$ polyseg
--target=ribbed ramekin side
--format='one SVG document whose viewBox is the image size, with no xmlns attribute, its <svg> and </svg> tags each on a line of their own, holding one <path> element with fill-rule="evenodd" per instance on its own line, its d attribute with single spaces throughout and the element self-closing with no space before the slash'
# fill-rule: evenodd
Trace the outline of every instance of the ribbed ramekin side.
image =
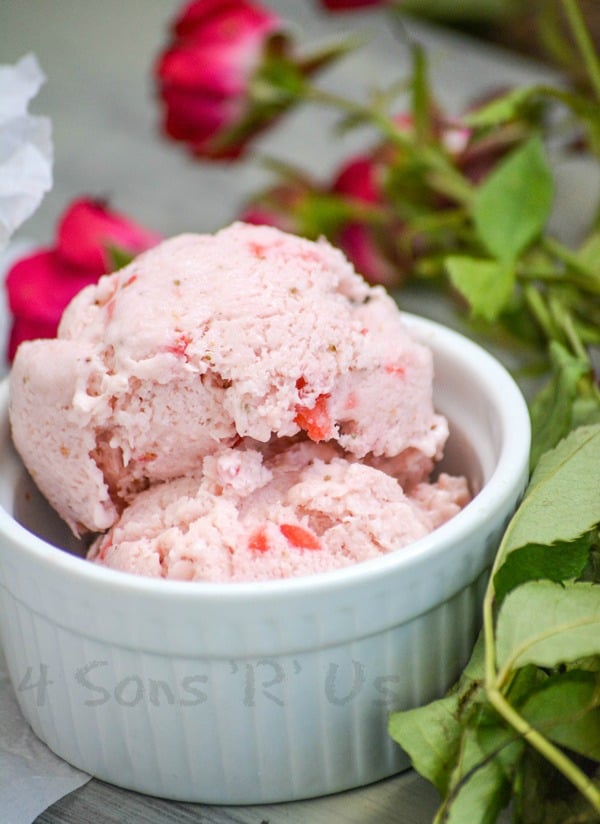
<svg viewBox="0 0 600 824">
<path fill-rule="evenodd" d="M 409 761 L 386 733 L 390 711 L 415 706 L 441 695 L 456 677 L 465 662 L 477 632 L 485 574 L 449 600 L 410 621 L 364 638 L 356 625 L 356 641 L 294 654 L 229 659 L 171 658 L 107 644 L 79 636 L 38 615 L 2 588 L 1 617 L 7 658 L 23 712 L 38 735 L 64 759 L 102 779 L 144 793 L 206 803 L 263 803 L 312 797 L 370 783 L 404 769 Z"/>
</svg>

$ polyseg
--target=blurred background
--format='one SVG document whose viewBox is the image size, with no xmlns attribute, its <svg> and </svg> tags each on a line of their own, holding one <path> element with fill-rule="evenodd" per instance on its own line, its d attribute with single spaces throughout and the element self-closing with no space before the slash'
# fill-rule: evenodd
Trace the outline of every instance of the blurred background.
<svg viewBox="0 0 600 824">
<path fill-rule="evenodd" d="M 407 12 L 449 25 L 486 40 L 503 45 L 517 52 L 546 61 L 574 72 L 578 71 L 577 61 L 565 61 L 566 51 L 564 37 L 565 28 L 558 0 L 404 0 L 402 6 Z M 598 48 L 600 44 L 600 5 L 597 0 L 579 0 L 579 6 Z"/>
<path fill-rule="evenodd" d="M 49 242 L 57 219 L 71 199 L 86 194 L 108 198 L 112 205 L 148 227 L 165 234 L 188 230 L 212 230 L 235 217 L 247 193 L 255 191 L 270 178 L 260 163 L 245 163 L 232 168 L 192 161 L 182 148 L 159 135 L 159 114 L 152 74 L 155 59 L 167 41 L 169 23 L 184 4 L 181 0 L 86 0 L 2 0 L 0 4 L 0 63 L 12 63 L 28 52 L 34 52 L 48 80 L 30 107 L 32 112 L 52 118 L 55 153 L 53 190 L 21 231 L 40 242 Z M 407 11 L 405 32 L 392 28 L 375 7 L 335 14 L 327 12 L 317 0 L 265 0 L 265 4 L 289 20 L 299 44 L 308 48 L 341 35 L 361 32 L 366 46 L 322 75 L 325 87 L 358 96 L 406 75 L 410 71 L 408 36 L 422 40 L 429 50 L 433 88 L 449 111 L 462 109 L 476 96 L 495 86 L 546 80 L 558 66 L 576 73 L 579 65 L 564 42 L 559 0 L 402 0 L 401 7 Z M 325 109 L 293 112 L 261 141 L 259 153 L 303 164 L 309 172 L 321 173 L 364 143 L 365 135 L 356 132 L 332 139 L 332 127 L 338 115 Z M 596 0 L 581 0 L 581 6 L 594 29 L 600 33 L 600 3 Z M 423 29 L 422 19 L 434 24 Z M 498 48 L 490 54 L 489 43 Z"/>
<path fill-rule="evenodd" d="M 106 200 L 110 207 L 164 237 L 186 231 L 214 231 L 239 216 L 248 198 L 274 182 L 264 158 L 296 166 L 320 180 L 331 174 L 343 160 L 373 144 L 373 130 L 357 129 L 339 134 L 339 111 L 305 104 L 283 116 L 256 144 L 246 161 L 234 164 L 197 161 L 182 146 L 164 138 L 154 72 L 157 58 L 168 42 L 171 23 L 186 3 L 182 0 L 43 0 L 0 0 L 0 63 L 14 63 L 28 53 L 35 53 L 47 81 L 30 105 L 30 112 L 51 118 L 54 144 L 53 186 L 34 215 L 26 221 L 15 236 L 17 254 L 22 254 L 23 244 L 51 245 L 59 218 L 74 200 L 85 196 Z M 373 91 L 410 78 L 412 44 L 419 41 L 426 49 L 432 90 L 447 113 L 461 113 L 475 101 L 499 88 L 556 81 L 562 71 L 580 83 L 581 62 L 567 38 L 562 0 L 397 0 L 402 14 L 392 22 L 373 1 L 362 8 L 336 13 L 326 10 L 327 0 L 261 0 L 287 22 L 300 54 L 343 37 L 360 35 L 362 46 L 317 76 L 317 83 L 326 90 L 364 102 Z M 598 172 L 575 155 L 554 158 L 558 194 L 555 224 L 562 239 L 568 242 L 580 234 L 583 216 L 594 212 L 599 187 Z M 580 0 L 579 6 L 595 38 L 600 36 L 600 0 Z M 0 343 L 5 336 L 8 323 L 3 289 L 0 293 Z"/>
</svg>

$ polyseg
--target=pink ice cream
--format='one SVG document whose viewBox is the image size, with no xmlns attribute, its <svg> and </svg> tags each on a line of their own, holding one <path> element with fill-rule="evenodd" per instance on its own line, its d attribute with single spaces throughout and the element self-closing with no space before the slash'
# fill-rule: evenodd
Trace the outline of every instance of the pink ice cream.
<svg viewBox="0 0 600 824">
<path fill-rule="evenodd" d="M 453 516 L 468 498 L 465 480 L 442 477 L 432 485 L 427 480 L 449 434 L 446 420 L 432 408 L 432 354 L 409 336 L 395 303 L 381 287 L 369 287 L 340 252 L 324 241 L 312 242 L 269 228 L 236 223 L 214 235 L 181 235 L 163 243 L 81 292 L 66 309 L 56 339 L 22 343 L 12 367 L 10 412 L 14 443 L 41 491 L 76 533 L 109 531 L 95 542 L 91 555 L 95 560 L 128 571 L 167 577 L 213 580 L 255 580 L 327 570 L 401 548 Z"/>
<path fill-rule="evenodd" d="M 96 541 L 90 554 L 93 559 L 117 569 L 152 576 L 190 580 L 245 581 L 287 577 L 331 570 L 391 552 L 421 537 L 458 512 L 469 499 L 464 480 L 442 474 L 435 484 L 417 483 L 407 495 L 394 477 L 363 463 L 343 458 L 333 446 L 306 441 L 287 446 L 281 453 L 265 458 L 254 448 L 225 449 L 204 458 L 201 469 L 193 475 L 151 487 L 137 496 L 111 531 Z"/>
</svg>

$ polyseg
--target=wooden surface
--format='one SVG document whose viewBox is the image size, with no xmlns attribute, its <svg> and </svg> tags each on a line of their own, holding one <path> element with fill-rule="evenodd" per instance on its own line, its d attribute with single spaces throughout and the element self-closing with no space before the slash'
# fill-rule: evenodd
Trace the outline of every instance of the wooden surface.
<svg viewBox="0 0 600 824">
<path fill-rule="evenodd" d="M 250 164 L 234 169 L 194 164 L 180 147 L 160 139 L 150 73 L 152 62 L 164 43 L 167 23 L 181 4 L 176 0 L 100 0 L 2 0 L 0 7 L 0 39 L 2 62 L 13 62 L 30 50 L 36 54 L 49 81 L 32 107 L 34 112 L 52 117 L 56 155 L 54 189 L 21 232 L 42 244 L 50 241 L 58 215 L 71 200 L 83 194 L 108 196 L 115 208 L 165 235 L 187 230 L 210 231 L 233 220 L 246 194 L 266 180 L 264 171 Z M 411 771 L 364 788 L 321 799 L 256 807 L 217 807 L 176 803 L 139 795 L 94 781 L 56 803 L 36 820 L 40 824 L 95 822 L 226 822 L 284 824 L 288 822 L 424 824 L 431 821 L 438 803 L 434 789 Z M 544 72 L 506 52 L 492 52 L 488 47 L 418 26 L 413 31 L 430 49 L 433 80 L 443 102 L 458 110 L 474 96 L 495 85 L 542 79 Z M 351 135 L 343 140 L 332 140 L 329 127 L 333 120 L 327 111 L 287 117 L 277 132 L 266 138 L 261 150 L 301 164 L 313 172 L 329 172 L 344 155 L 363 144 L 364 135 Z M 359 93 L 408 72 L 407 45 L 391 30 L 382 31 L 362 58 L 348 59 L 324 79 L 334 89 Z M 297 21 L 303 39 L 316 43 L 353 24 L 375 32 L 381 19 L 372 13 L 327 17 L 316 12 L 317 3 L 271 0 L 270 6 Z M 565 185 L 579 188 L 579 180 L 570 173 Z"/>
<path fill-rule="evenodd" d="M 201 822 L 205 824 L 264 824 L 367 824 L 385 824 L 393 822 L 400 824 L 427 824 L 433 820 L 437 805 L 437 794 L 426 782 L 413 772 L 409 772 L 360 789 L 318 799 L 288 803 L 245 807 L 186 804 L 148 797 L 116 788 L 95 780 L 58 802 L 37 819 L 36 824 L 80 824 L 84 822 L 157 824 Z"/>
</svg>

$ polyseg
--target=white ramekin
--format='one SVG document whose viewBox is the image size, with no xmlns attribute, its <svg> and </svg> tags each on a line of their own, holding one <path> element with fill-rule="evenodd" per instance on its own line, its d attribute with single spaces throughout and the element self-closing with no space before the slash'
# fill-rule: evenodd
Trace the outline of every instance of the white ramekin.
<svg viewBox="0 0 600 824">
<path fill-rule="evenodd" d="M 276 582 L 240 584 L 189 583 L 147 579 L 99 567 L 53 545 L 70 543 L 66 532 L 38 495 L 11 446 L 7 416 L 8 382 L 0 388 L 0 634 L 19 705 L 36 734 L 67 761 L 103 780 L 144 793 L 203 803 L 264 803 L 323 795 L 373 782 L 407 767 L 408 759 L 386 733 L 389 711 L 421 704 L 443 693 L 456 677 L 467 658 L 479 626 L 481 601 L 488 571 L 501 534 L 522 493 L 527 477 L 530 430 L 527 408 L 520 391 L 502 366 L 473 342 L 433 322 L 406 315 L 414 334 L 434 351 L 436 407 L 449 417 L 453 432 L 446 457 L 450 469 L 467 473 L 480 492 L 458 516 L 425 538 L 389 556 L 330 573 Z"/>
</svg>

